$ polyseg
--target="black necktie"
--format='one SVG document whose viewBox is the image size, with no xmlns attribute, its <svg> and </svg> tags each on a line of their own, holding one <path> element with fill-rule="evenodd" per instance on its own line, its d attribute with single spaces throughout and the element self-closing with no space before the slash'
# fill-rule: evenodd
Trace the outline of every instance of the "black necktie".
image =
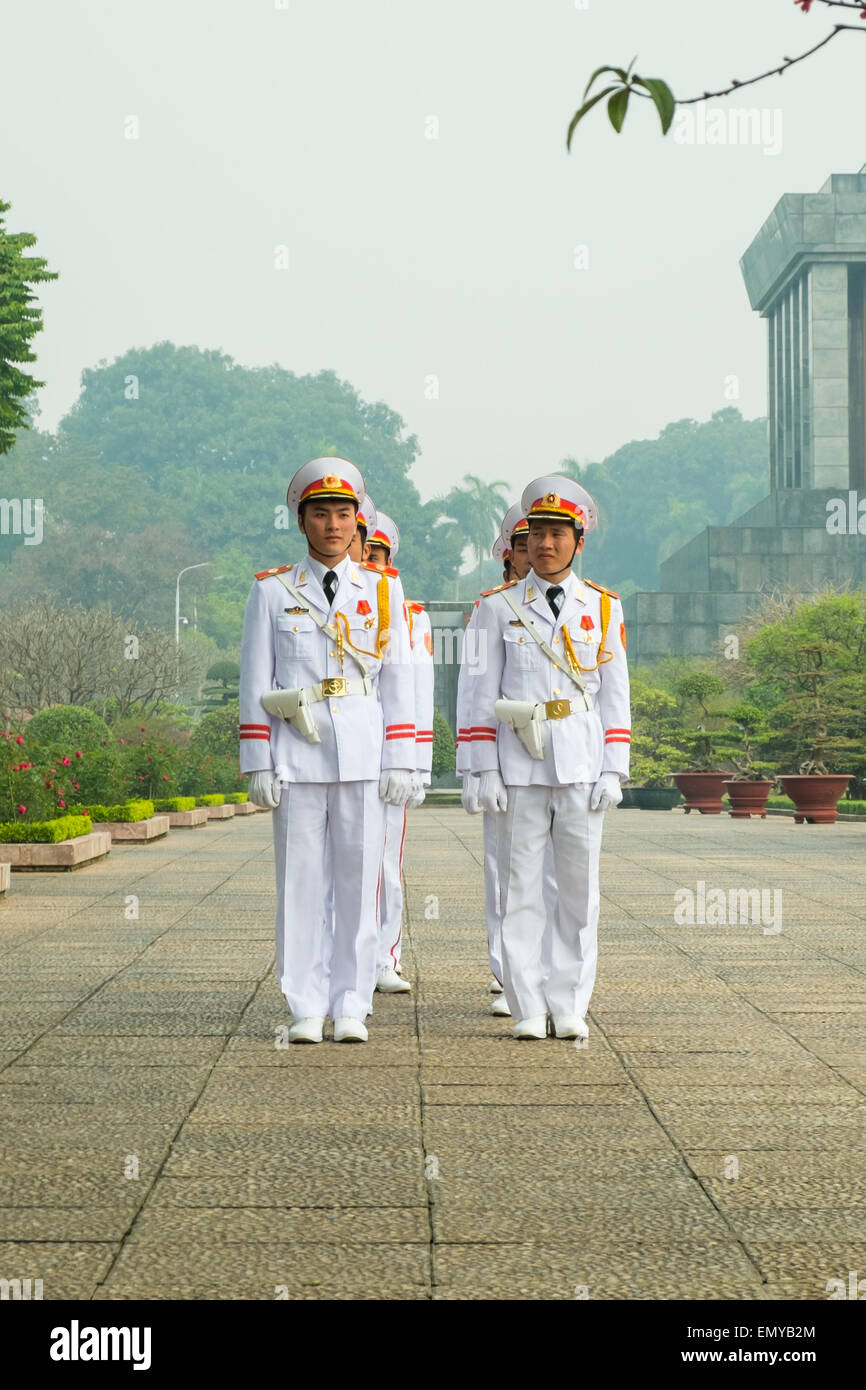
<svg viewBox="0 0 866 1390">
<path fill-rule="evenodd" d="M 329 569 L 324 576 L 323 581 L 323 588 L 330 607 L 332 605 L 338 582 L 338 577 L 335 571 Z"/>
<path fill-rule="evenodd" d="M 558 616 L 561 601 L 563 594 L 563 587 L 554 585 L 546 590 L 546 596 L 549 604 L 555 616 Z"/>
</svg>

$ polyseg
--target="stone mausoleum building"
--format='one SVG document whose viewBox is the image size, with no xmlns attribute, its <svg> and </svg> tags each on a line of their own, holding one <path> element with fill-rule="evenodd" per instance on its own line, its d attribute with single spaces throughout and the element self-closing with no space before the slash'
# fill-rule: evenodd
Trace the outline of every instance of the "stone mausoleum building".
<svg viewBox="0 0 866 1390">
<path fill-rule="evenodd" d="M 741 268 L 751 305 L 768 324 L 769 496 L 727 526 L 709 526 L 660 565 L 661 591 L 633 593 L 624 601 L 630 660 L 643 662 L 674 653 L 708 654 L 717 640 L 776 586 L 793 586 L 805 594 L 826 585 L 866 587 L 866 188 L 866 166 L 857 174 L 832 174 L 817 194 L 784 194 L 742 257 Z"/>
</svg>

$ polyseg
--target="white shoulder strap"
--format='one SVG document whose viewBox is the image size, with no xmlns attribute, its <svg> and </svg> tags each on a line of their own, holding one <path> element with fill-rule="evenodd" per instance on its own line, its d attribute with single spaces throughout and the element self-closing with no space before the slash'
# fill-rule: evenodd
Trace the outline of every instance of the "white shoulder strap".
<svg viewBox="0 0 866 1390">
<path fill-rule="evenodd" d="M 317 611 L 308 602 L 287 579 L 284 574 L 276 576 L 295 600 L 307 610 L 314 621 L 330 640 L 336 643 L 340 640 L 337 629 L 331 624 Z M 369 676 L 369 667 L 363 659 L 352 647 L 348 646 L 349 653 L 365 678 Z"/>
<path fill-rule="evenodd" d="M 574 682 L 581 692 L 585 693 L 586 687 L 580 673 L 573 670 L 552 648 L 541 636 L 530 619 L 521 612 L 511 593 L 503 590 L 503 596 L 506 602 L 543 652 L 554 665 Z"/>
</svg>

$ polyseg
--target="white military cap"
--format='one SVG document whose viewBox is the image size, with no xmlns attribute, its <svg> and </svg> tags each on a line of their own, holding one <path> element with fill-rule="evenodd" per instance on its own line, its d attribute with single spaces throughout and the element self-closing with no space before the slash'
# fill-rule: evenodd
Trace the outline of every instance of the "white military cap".
<svg viewBox="0 0 866 1390">
<path fill-rule="evenodd" d="M 376 525 L 372 530 L 368 529 L 367 538 L 368 544 L 386 546 L 390 553 L 390 560 L 394 560 L 398 552 L 400 539 L 398 529 L 394 521 L 384 512 L 377 510 Z"/>
<path fill-rule="evenodd" d="M 346 459 L 333 457 L 321 457 L 304 464 L 292 478 L 287 491 L 287 504 L 292 514 L 297 515 L 300 504 L 314 497 L 344 498 L 359 503 L 365 492 L 363 477 L 357 467 Z"/>
<path fill-rule="evenodd" d="M 529 528 L 521 502 L 510 507 L 502 522 L 500 532 L 504 543 L 506 552 L 510 553 L 512 549 L 512 542 L 514 535 L 527 533 Z"/>
<path fill-rule="evenodd" d="M 364 493 L 359 504 L 357 516 L 357 523 L 365 527 L 369 536 L 372 531 L 377 527 L 377 512 L 372 500 L 367 493 Z"/>
<path fill-rule="evenodd" d="M 494 542 L 492 549 L 492 554 L 493 558 L 501 563 L 504 563 L 507 553 L 510 553 L 510 548 L 506 547 L 505 538 L 500 534 Z"/>
<path fill-rule="evenodd" d="M 522 493 L 521 502 L 527 520 L 537 517 L 545 517 L 568 521 L 588 532 L 596 528 L 598 521 L 598 509 L 590 494 L 578 483 L 563 475 L 546 475 L 533 480 Z"/>
</svg>

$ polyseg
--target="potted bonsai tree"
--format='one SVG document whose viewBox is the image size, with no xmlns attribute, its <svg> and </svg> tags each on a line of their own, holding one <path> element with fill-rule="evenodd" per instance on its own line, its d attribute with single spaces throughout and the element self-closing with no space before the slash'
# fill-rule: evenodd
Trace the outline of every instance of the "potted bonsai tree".
<svg viewBox="0 0 866 1390">
<path fill-rule="evenodd" d="M 730 806 L 730 815 L 735 818 L 749 818 L 754 814 L 766 819 L 766 803 L 774 783 L 774 777 L 765 775 L 776 771 L 775 764 L 757 760 L 758 745 L 767 739 L 769 731 L 764 712 L 757 705 L 742 703 L 729 710 L 727 714 L 732 726 L 731 734 L 735 744 L 728 756 L 736 769 L 734 778 L 723 782 Z"/>
<path fill-rule="evenodd" d="M 727 773 L 718 767 L 721 752 L 730 746 L 731 738 L 728 719 L 719 705 L 726 689 L 720 678 L 710 671 L 694 671 L 682 676 L 676 683 L 682 723 L 677 739 L 689 753 L 691 765 L 688 770 L 673 773 L 673 779 L 685 799 L 685 814 L 696 808 L 701 814 L 721 814 L 722 798 Z"/>
<path fill-rule="evenodd" d="M 781 699 L 771 713 L 771 746 L 780 753 L 782 765 L 790 769 L 779 778 L 785 792 L 794 801 L 796 823 L 833 823 L 837 818 L 836 806 L 853 774 L 842 769 L 859 758 L 863 740 L 863 713 L 866 703 L 866 597 L 858 594 L 828 594 L 802 604 L 785 619 L 762 628 L 746 643 L 746 658 L 754 672 L 772 672 L 781 689 Z"/>
<path fill-rule="evenodd" d="M 652 686 L 637 677 L 631 681 L 631 699 L 633 732 L 631 750 L 631 772 L 629 782 L 623 789 L 622 805 L 648 809 L 670 809 L 682 801 L 679 790 L 669 785 L 673 771 L 682 761 L 682 752 L 675 742 L 677 702 L 667 691 Z"/>
</svg>

